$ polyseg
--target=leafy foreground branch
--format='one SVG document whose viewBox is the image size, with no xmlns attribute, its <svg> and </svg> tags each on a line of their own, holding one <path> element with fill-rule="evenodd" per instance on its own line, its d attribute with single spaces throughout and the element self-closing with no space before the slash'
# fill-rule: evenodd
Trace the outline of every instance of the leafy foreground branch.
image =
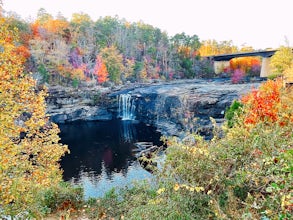
<svg viewBox="0 0 293 220">
<path fill-rule="evenodd" d="M 146 183 L 138 185 L 130 189 L 125 189 L 119 192 L 112 190 L 103 198 L 98 200 L 94 199 L 90 200 L 85 210 L 92 219 L 144 219 L 291 219 L 293 215 L 293 133 L 293 91 L 282 87 L 282 81 L 268 81 L 261 86 L 259 90 L 255 90 L 243 97 L 236 114 L 234 114 L 232 127 L 228 122 L 223 126 L 224 136 L 220 139 L 216 133 L 212 141 L 207 141 L 202 137 L 196 134 L 191 134 L 182 140 L 169 137 L 166 161 L 163 168 L 157 175 L 157 184 L 151 185 Z"/>
</svg>

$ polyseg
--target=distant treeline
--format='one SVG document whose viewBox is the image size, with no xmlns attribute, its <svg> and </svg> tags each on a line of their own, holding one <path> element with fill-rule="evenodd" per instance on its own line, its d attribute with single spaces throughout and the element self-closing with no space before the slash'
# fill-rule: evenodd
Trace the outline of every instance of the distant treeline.
<svg viewBox="0 0 293 220">
<path fill-rule="evenodd" d="M 215 40 L 201 41 L 197 35 L 190 36 L 184 33 L 177 34 L 171 37 L 165 32 L 151 25 L 140 22 L 131 23 L 118 17 L 104 17 L 94 21 L 85 13 L 74 13 L 70 21 L 60 14 L 54 17 L 43 9 L 39 9 L 36 20 L 29 22 L 24 20 L 14 13 L 6 13 L 5 16 L 11 28 L 18 28 L 21 37 L 20 41 L 22 45 L 19 51 L 27 56 L 26 71 L 37 73 L 40 81 L 44 82 L 77 86 L 80 81 L 95 81 L 100 84 L 113 83 L 118 84 L 128 82 L 142 82 L 154 79 L 167 79 L 212 77 L 214 73 L 212 62 L 200 57 L 211 55 L 241 51 L 229 41 L 217 42 Z M 248 47 L 240 50 L 250 50 L 254 48 Z"/>
</svg>

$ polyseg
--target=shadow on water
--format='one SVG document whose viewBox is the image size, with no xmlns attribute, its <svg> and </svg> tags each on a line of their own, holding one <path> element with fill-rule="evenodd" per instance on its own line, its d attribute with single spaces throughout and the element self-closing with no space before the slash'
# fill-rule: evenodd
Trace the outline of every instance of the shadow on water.
<svg viewBox="0 0 293 220">
<path fill-rule="evenodd" d="M 133 143 L 145 141 L 152 142 L 156 145 L 161 145 L 160 138 L 160 133 L 156 132 L 154 128 L 150 127 L 138 122 L 130 121 L 113 120 L 105 122 L 76 122 L 65 124 L 59 124 L 60 131 L 61 143 L 69 145 L 70 153 L 63 157 L 61 162 L 61 166 L 64 171 L 63 176 L 64 180 L 83 186 L 85 191 L 85 197 L 101 197 L 107 191 L 114 187 L 130 185 L 135 180 L 140 180 L 150 178 L 151 174 L 141 168 L 134 155 L 133 150 L 135 147 Z"/>
</svg>

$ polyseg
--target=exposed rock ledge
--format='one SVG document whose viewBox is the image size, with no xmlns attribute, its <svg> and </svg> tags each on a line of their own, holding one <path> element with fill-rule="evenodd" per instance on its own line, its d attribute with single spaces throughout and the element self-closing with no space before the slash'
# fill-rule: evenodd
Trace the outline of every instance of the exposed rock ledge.
<svg viewBox="0 0 293 220">
<path fill-rule="evenodd" d="M 157 85 L 153 84 L 152 85 L 135 88 L 127 92 L 135 99 L 136 109 L 136 119 L 152 125 L 154 126 L 165 135 L 174 135 L 179 136 L 187 130 L 193 131 L 198 130 L 207 136 L 211 130 L 212 126 L 210 119 L 211 116 L 219 123 L 223 123 L 224 113 L 227 107 L 229 107 L 233 100 L 237 99 L 242 95 L 259 86 L 260 82 L 237 84 L 231 84 L 229 80 L 197 80 L 184 80 L 161 84 Z M 117 95 L 125 92 L 121 91 L 115 94 Z M 194 118 L 197 118 L 195 122 Z"/>
<path fill-rule="evenodd" d="M 136 119 L 148 124 L 153 125 L 165 135 L 179 135 L 187 130 L 194 130 L 200 127 L 203 133 L 207 133 L 211 126 L 209 117 L 215 118 L 220 124 L 223 120 L 224 112 L 234 99 L 238 98 L 243 94 L 259 86 L 259 82 L 240 84 L 232 84 L 228 80 L 181 80 L 168 83 L 164 83 L 144 85 L 132 85 L 132 88 L 128 87 L 115 92 L 110 93 L 110 89 L 96 88 L 88 88 L 80 90 L 58 87 L 51 87 L 49 90 L 49 98 L 47 99 L 48 111 L 53 121 L 59 123 L 77 120 L 110 120 L 117 115 L 118 107 L 117 96 L 124 93 L 129 93 L 135 101 L 136 109 Z M 196 121 L 192 120 L 195 117 L 199 119 Z"/>
<path fill-rule="evenodd" d="M 113 115 L 111 111 L 110 113 L 111 103 L 107 98 L 107 94 L 109 93 L 109 89 L 107 89 L 100 87 L 96 87 L 79 89 L 57 86 L 49 87 L 49 96 L 46 101 L 47 103 L 47 113 L 49 114 L 52 121 L 58 123 L 62 123 L 80 120 L 92 121 L 97 120 L 111 120 Z"/>
</svg>

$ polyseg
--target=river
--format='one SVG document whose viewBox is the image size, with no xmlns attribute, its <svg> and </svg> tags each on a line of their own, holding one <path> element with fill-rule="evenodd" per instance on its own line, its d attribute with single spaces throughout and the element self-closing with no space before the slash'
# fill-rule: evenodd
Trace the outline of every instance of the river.
<svg viewBox="0 0 293 220">
<path fill-rule="evenodd" d="M 63 179 L 77 185 L 81 185 L 84 188 L 85 198 L 94 197 L 101 197 L 108 191 L 114 187 L 130 186 L 136 180 L 150 179 L 152 175 L 140 166 L 136 159 L 134 151 L 135 147 L 134 143 L 143 141 L 152 142 L 156 145 L 161 146 L 160 138 L 161 134 L 156 132 L 155 128 L 146 125 L 135 121 L 127 120 L 116 120 L 101 122 L 89 122 L 81 121 L 64 124 L 59 124 L 61 143 L 69 145 L 70 153 L 61 159 L 61 167 L 64 171 L 63 175 Z"/>
</svg>

